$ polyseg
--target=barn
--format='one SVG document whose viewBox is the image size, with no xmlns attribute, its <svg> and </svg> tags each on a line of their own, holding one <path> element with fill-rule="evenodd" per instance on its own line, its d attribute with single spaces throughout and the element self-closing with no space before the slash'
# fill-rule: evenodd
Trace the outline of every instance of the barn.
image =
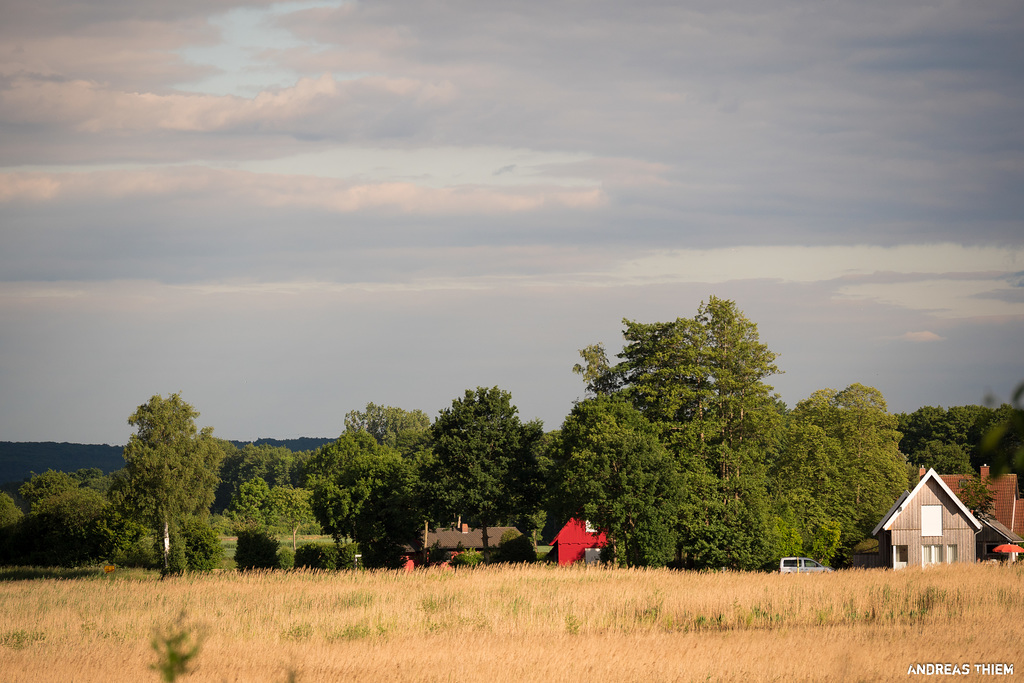
<svg viewBox="0 0 1024 683">
<path fill-rule="evenodd" d="M 580 560 L 591 561 L 586 550 L 602 548 L 606 545 L 606 538 L 604 533 L 590 528 L 587 522 L 576 519 L 570 519 L 554 538 L 551 544 L 552 548 L 548 557 L 556 558 L 560 566 L 569 565 Z M 592 557 L 597 553 L 590 553 Z"/>
</svg>

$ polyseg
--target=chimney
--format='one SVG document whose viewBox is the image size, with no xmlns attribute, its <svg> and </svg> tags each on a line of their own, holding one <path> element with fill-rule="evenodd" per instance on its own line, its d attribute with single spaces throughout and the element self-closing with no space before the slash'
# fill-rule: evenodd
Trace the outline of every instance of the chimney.
<svg viewBox="0 0 1024 683">
<path fill-rule="evenodd" d="M 926 469 L 924 467 L 920 467 L 919 470 L 919 479 L 924 477 L 926 473 Z"/>
<path fill-rule="evenodd" d="M 461 533 L 466 534 L 467 534 L 469 530 L 469 526 L 466 522 L 461 525 Z"/>
<path fill-rule="evenodd" d="M 990 465 L 982 465 L 980 468 L 980 479 L 987 479 L 990 475 Z"/>
</svg>

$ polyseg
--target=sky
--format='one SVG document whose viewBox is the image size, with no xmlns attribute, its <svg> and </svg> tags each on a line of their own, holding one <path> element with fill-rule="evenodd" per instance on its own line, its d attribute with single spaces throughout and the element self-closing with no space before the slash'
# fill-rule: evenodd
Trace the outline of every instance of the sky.
<svg viewBox="0 0 1024 683">
<path fill-rule="evenodd" d="M 623 319 L 652 322 L 693 316 L 710 295 L 733 300 L 753 323 L 783 372 L 767 380 L 790 407 L 820 389 L 863 383 L 881 390 L 892 412 L 1006 400 L 1024 376 L 1024 12 L 1020 0 L 812 2 L 801 0 L 458 2 L 237 2 L 233 0 L 0 0 L 0 440 L 123 444 L 132 432 L 126 418 L 152 395 L 178 392 L 223 439 L 335 437 L 344 430 L 344 415 L 371 402 L 435 414 L 472 387 L 497 386 L 510 392 L 521 416 L 557 429 L 585 388 L 571 369 L 581 348 L 601 341 L 612 354 L 621 350 Z"/>
</svg>

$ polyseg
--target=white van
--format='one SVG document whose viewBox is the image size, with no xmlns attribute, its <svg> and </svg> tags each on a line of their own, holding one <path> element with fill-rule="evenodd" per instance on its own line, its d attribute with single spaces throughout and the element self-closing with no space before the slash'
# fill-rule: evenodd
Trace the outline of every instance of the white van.
<svg viewBox="0 0 1024 683">
<path fill-rule="evenodd" d="M 804 573 L 827 572 L 833 572 L 832 568 L 823 565 L 809 558 L 803 557 L 785 557 L 780 560 L 780 573 Z"/>
</svg>

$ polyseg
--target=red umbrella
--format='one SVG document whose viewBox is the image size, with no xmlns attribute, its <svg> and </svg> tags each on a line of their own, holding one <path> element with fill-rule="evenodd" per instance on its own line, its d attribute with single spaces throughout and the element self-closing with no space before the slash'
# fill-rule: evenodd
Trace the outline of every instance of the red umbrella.
<svg viewBox="0 0 1024 683">
<path fill-rule="evenodd" d="M 1024 553 L 1024 548 L 1014 544 L 1002 544 L 992 549 L 992 552 L 1001 553 Z"/>
</svg>

